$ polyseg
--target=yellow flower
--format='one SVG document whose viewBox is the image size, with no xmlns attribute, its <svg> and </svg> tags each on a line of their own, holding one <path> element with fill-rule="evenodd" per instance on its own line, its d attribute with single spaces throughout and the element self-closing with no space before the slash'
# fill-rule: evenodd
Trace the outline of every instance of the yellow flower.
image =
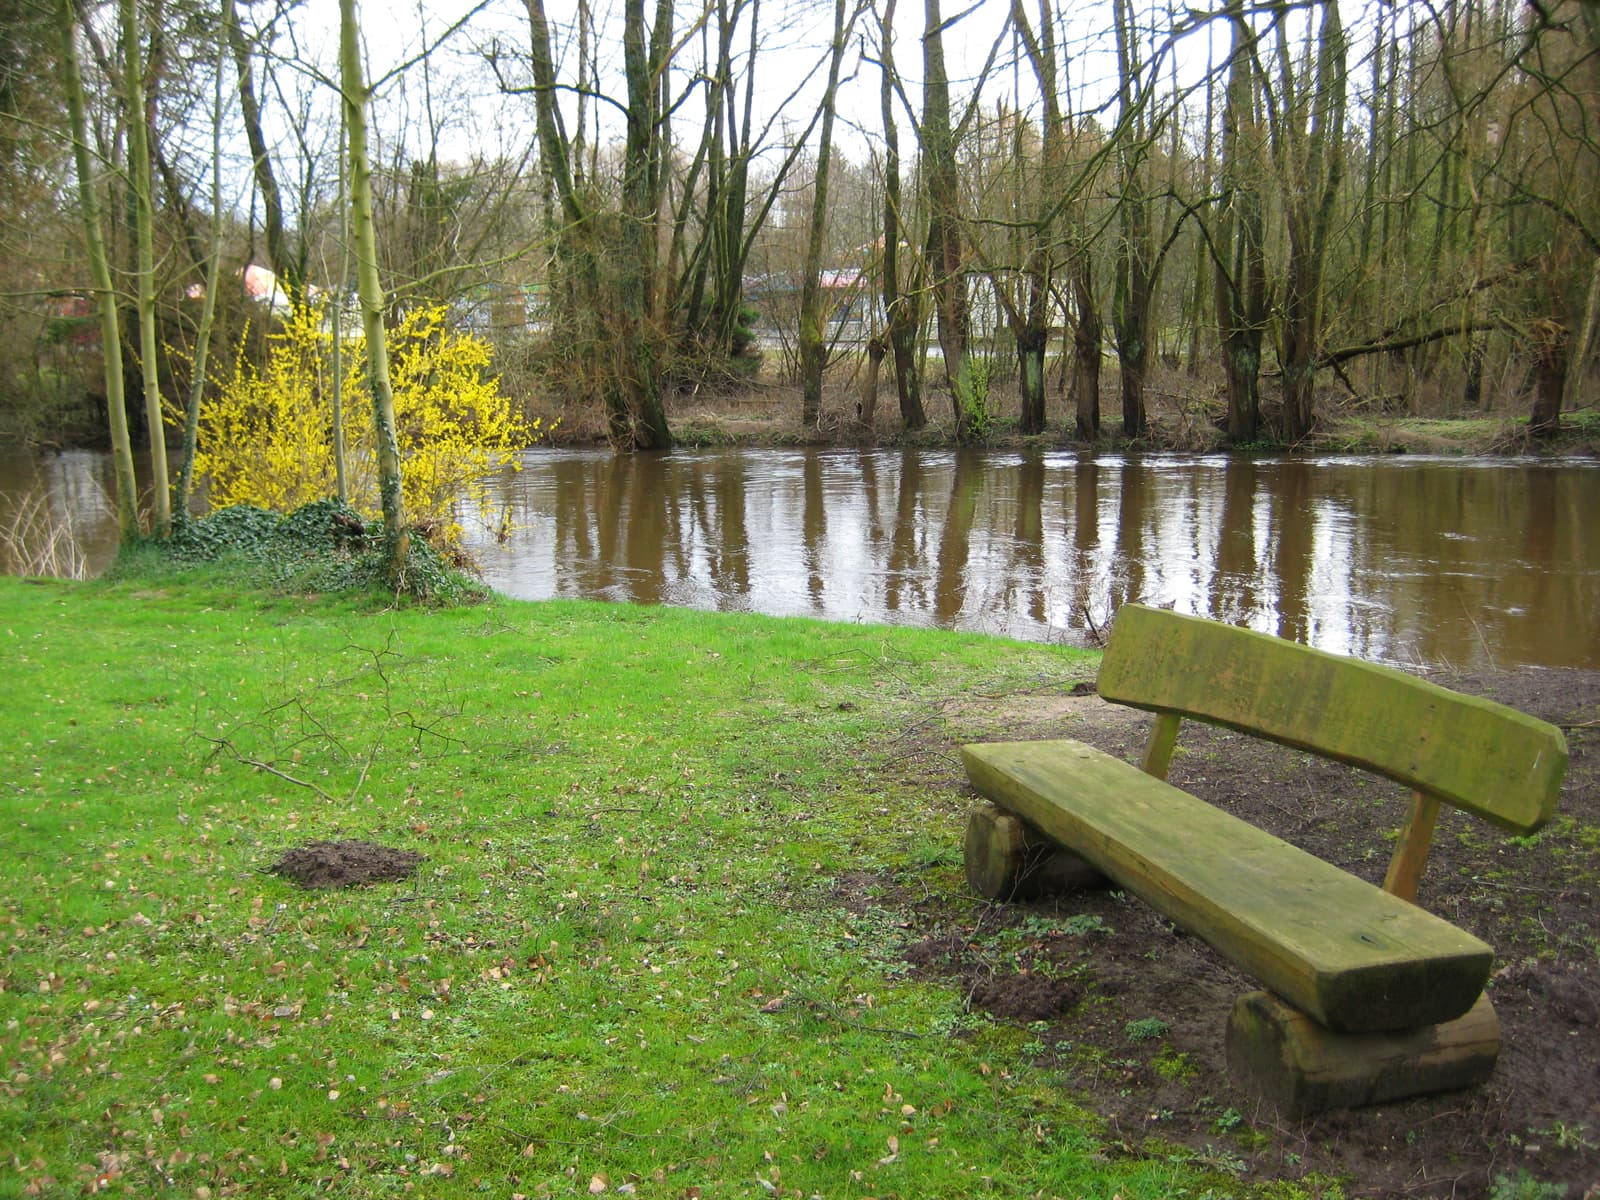
<svg viewBox="0 0 1600 1200">
<path fill-rule="evenodd" d="M 486 507 L 490 473 L 517 464 L 517 451 L 542 437 L 541 421 L 528 422 L 500 390 L 498 377 L 491 374 L 492 349 L 481 337 L 449 327 L 443 305 L 414 310 L 387 333 L 407 518 L 447 547 L 460 543 L 463 506 Z M 217 395 L 202 405 L 197 471 L 208 480 L 208 497 L 215 508 L 245 502 L 284 513 L 335 494 L 331 362 L 332 340 L 319 305 L 305 305 L 294 310 L 270 338 L 267 362 L 260 369 L 240 356 Z M 368 517 L 380 515 L 373 416 L 361 344 L 346 345 L 342 406 L 349 504 Z"/>
</svg>

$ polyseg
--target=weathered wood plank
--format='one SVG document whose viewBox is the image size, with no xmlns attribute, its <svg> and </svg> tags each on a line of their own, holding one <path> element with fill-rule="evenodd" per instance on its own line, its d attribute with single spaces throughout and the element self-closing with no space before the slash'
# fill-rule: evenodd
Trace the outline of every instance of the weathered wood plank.
<svg viewBox="0 0 1600 1200">
<path fill-rule="evenodd" d="M 977 806 L 970 812 L 964 842 L 964 865 L 969 886 L 987 899 L 1004 901 L 1027 900 L 1079 889 L 1104 886 L 1110 881 L 1093 865 L 1032 830 L 1025 821 L 990 804 Z"/>
<path fill-rule="evenodd" d="M 1158 715 L 1152 727 L 1141 764 L 1142 771 L 1157 778 L 1166 779 L 1182 718 L 1173 713 L 1163 713 Z"/>
<path fill-rule="evenodd" d="M 1386 873 L 1383 885 L 1384 890 L 1404 900 L 1415 901 L 1430 850 L 1440 807 L 1438 799 L 1421 792 L 1413 794 L 1412 812 L 1404 828 Z"/>
<path fill-rule="evenodd" d="M 1463 931 L 1128 764 L 1078 742 L 1048 741 L 964 746 L 968 775 L 979 792 L 1085 858 L 1123 886 L 1207 942 L 1269 988 L 1337 1032 L 1370 1032 L 1411 1028 L 1451 1020 L 1466 1013 L 1483 989 L 1493 958 L 1491 947 Z"/>
<path fill-rule="evenodd" d="M 1464 1015 L 1452 1021 L 1400 1033 L 1336 1034 L 1317 1025 L 1310 1017 L 1267 992 L 1257 991 L 1238 998 L 1230 1018 L 1225 1045 L 1231 1072 L 1253 1092 L 1277 1108 L 1283 1116 L 1296 1119 L 1331 1109 L 1366 1106 L 1407 1097 L 1475 1086 L 1490 1078 L 1500 1049 L 1499 1021 L 1486 994 Z"/>
<path fill-rule="evenodd" d="M 1098 690 L 1105 699 L 1151 711 L 1172 713 L 1234 728 L 1368 769 L 1435 796 L 1512 832 L 1529 833 L 1541 827 L 1553 814 L 1569 752 L 1560 729 L 1503 705 L 1453 692 L 1395 670 L 1326 653 L 1248 630 L 1134 604 L 1120 608 L 1098 679 Z"/>
</svg>

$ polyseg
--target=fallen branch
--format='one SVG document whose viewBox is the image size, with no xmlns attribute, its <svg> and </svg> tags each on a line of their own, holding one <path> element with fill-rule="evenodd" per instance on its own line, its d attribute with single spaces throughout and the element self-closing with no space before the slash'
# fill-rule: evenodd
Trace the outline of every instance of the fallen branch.
<svg viewBox="0 0 1600 1200">
<path fill-rule="evenodd" d="M 1404 337 L 1384 336 L 1375 341 L 1330 352 L 1319 357 L 1314 364 L 1318 367 L 1332 367 L 1354 358 L 1375 354 L 1410 349 L 1452 337 L 1497 330 L 1504 327 L 1500 321 L 1471 321 Z"/>
<path fill-rule="evenodd" d="M 313 782 L 301 779 L 285 772 L 268 763 L 245 756 L 228 739 L 210 737 L 197 731 L 195 735 L 212 744 L 215 750 L 226 750 L 237 761 L 301 787 L 311 790 L 329 802 L 338 803 L 337 799 Z"/>
</svg>

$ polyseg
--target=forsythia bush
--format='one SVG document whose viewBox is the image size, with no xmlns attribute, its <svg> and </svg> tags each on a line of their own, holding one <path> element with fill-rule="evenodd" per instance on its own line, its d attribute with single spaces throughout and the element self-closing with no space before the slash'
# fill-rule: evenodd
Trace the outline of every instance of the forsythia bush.
<svg viewBox="0 0 1600 1200">
<path fill-rule="evenodd" d="M 498 378 L 488 373 L 492 350 L 481 338 L 448 327 L 443 306 L 413 311 L 387 333 L 406 517 L 445 545 L 456 546 L 462 532 L 458 517 L 461 504 L 487 505 L 487 475 L 516 461 L 515 452 L 540 437 L 540 422 L 527 423 L 500 391 Z M 287 513 L 337 493 L 332 424 L 331 335 L 325 331 L 321 306 L 298 307 L 271 336 L 268 362 L 261 370 L 241 358 L 217 395 L 202 405 L 196 471 L 208 480 L 210 503 L 217 508 L 244 503 Z M 342 405 L 349 504 L 368 518 L 380 517 L 373 415 L 363 349 L 357 342 L 346 347 Z"/>
</svg>

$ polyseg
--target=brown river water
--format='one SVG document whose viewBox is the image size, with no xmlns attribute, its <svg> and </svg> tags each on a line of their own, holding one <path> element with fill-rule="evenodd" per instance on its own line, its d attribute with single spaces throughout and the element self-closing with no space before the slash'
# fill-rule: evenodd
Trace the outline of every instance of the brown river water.
<svg viewBox="0 0 1600 1200">
<path fill-rule="evenodd" d="M 1600 463 L 1590 460 L 1383 458 L 1256 458 L 913 451 L 759 450 L 683 451 L 619 459 L 601 450 L 535 450 L 493 482 L 494 511 L 466 516 L 469 546 L 493 588 L 519 598 L 573 597 L 959 629 L 1030 640 L 1089 642 L 1119 604 L 1136 600 L 1243 624 L 1334 651 L 1411 667 L 1468 669 L 1571 666 L 1600 670 Z M 0 521 L 29 488 L 42 488 L 56 516 L 74 522 L 93 570 L 110 560 L 116 537 L 104 501 L 110 465 L 102 454 L 74 452 L 45 458 L 0 457 Z"/>
</svg>

